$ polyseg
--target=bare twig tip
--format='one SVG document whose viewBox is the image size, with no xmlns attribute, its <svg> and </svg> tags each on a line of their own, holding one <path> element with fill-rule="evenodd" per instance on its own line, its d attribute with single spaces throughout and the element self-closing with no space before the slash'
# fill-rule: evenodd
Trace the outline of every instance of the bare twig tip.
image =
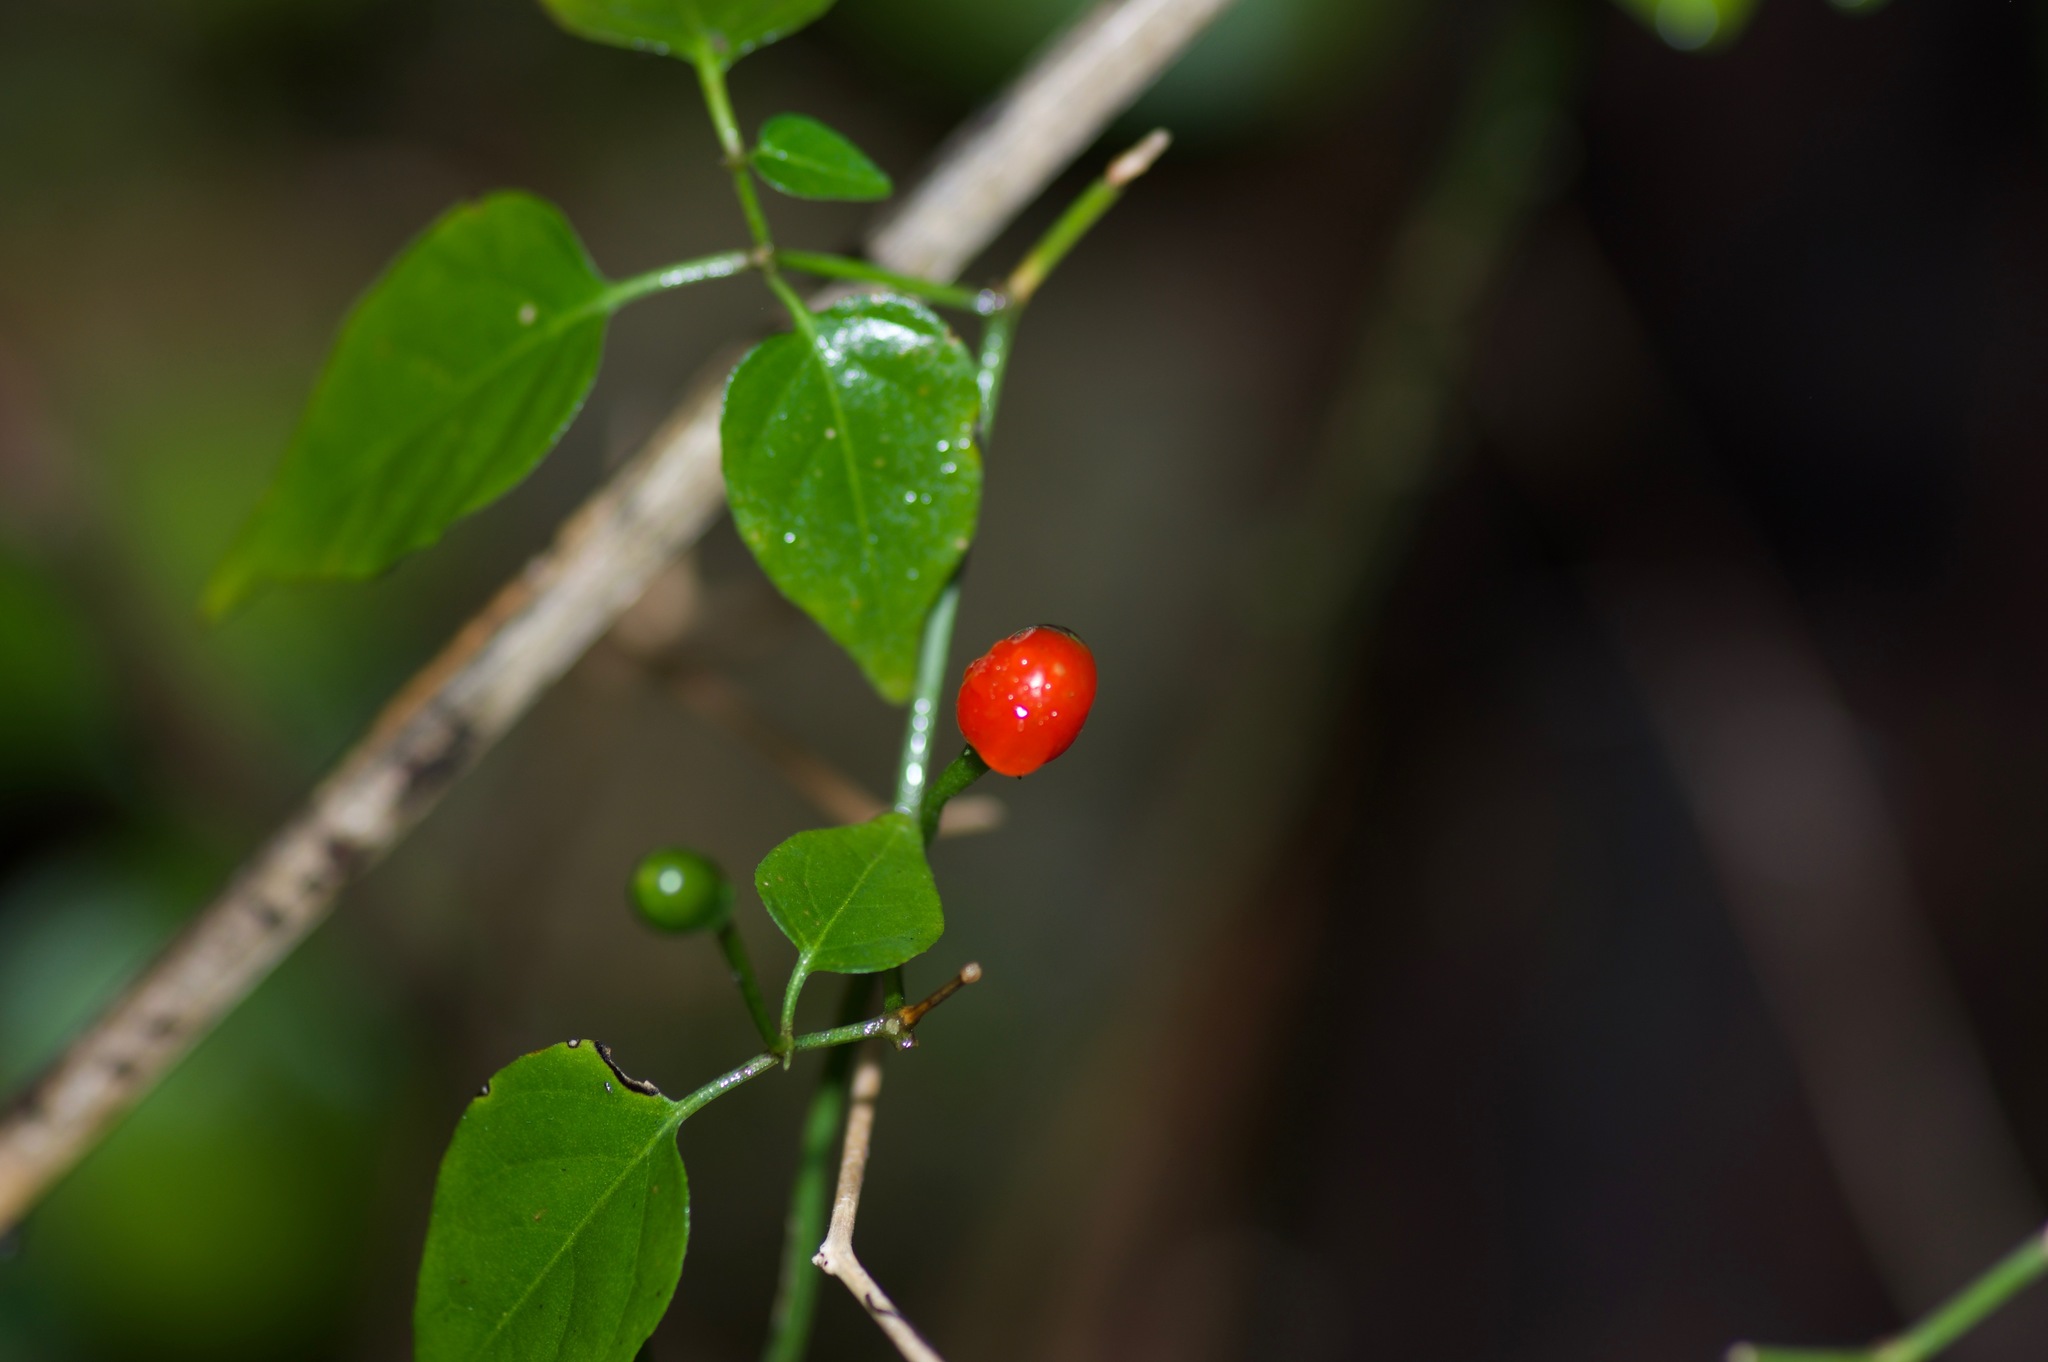
<svg viewBox="0 0 2048 1362">
<path fill-rule="evenodd" d="M 1112 187 L 1123 188 L 1150 169 L 1171 144 L 1171 135 L 1166 129 L 1155 129 L 1115 160 L 1107 169 L 1104 178 Z"/>
<path fill-rule="evenodd" d="M 980 981 L 982 977 L 982 967 L 976 962 L 970 962 L 961 968 L 959 975 L 960 982 L 964 984 L 972 984 Z"/>
</svg>

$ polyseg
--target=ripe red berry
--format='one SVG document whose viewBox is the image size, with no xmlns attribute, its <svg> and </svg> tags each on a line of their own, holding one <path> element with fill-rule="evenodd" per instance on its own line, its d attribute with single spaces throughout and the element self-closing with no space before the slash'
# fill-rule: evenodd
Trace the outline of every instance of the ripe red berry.
<svg viewBox="0 0 2048 1362">
<path fill-rule="evenodd" d="M 1081 640 L 1064 629 L 1039 624 L 1002 639 L 968 667 L 956 703 L 957 720 L 964 737 L 991 769 L 1008 776 L 1024 777 L 1063 753 L 1074 742 L 1087 718 L 1096 691 L 1096 668 L 1091 652 Z"/>
</svg>

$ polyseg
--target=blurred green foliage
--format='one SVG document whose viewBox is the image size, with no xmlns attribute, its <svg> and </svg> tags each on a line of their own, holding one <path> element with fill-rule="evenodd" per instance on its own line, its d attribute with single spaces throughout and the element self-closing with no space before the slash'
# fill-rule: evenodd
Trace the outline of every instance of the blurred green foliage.
<svg viewBox="0 0 2048 1362">
<path fill-rule="evenodd" d="M 334 1351 L 361 1282 L 362 1248 L 379 1167 L 379 1130 L 390 1122 L 404 1067 L 387 1020 L 356 974 L 327 947 L 295 956 L 76 1170 L 22 1228 L 18 1256 L 0 1276 L 0 1357 L 199 1358 L 317 1357 Z M 218 873 L 168 844 L 89 848 L 20 876 L 0 899 L 0 1088 L 25 1080 L 161 944 L 175 924 L 174 903 Z"/>
<path fill-rule="evenodd" d="M 94 768 L 103 768 L 113 725 L 113 694 L 105 663 L 57 582 L 0 551 L 0 808 L 47 785 L 80 785 Z"/>
</svg>

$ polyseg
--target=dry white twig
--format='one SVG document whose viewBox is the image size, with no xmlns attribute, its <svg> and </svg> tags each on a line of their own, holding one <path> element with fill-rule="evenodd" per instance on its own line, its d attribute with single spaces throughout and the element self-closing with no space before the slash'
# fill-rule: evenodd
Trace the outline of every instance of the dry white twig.
<svg viewBox="0 0 2048 1362">
<path fill-rule="evenodd" d="M 851 1241 L 870 1149 L 875 1108 L 881 1084 L 881 1069 L 873 1053 L 864 1054 L 853 1078 L 838 1186 L 827 1237 L 812 1262 L 843 1283 L 908 1362 L 944 1362 L 940 1355 L 911 1325 L 859 1261 Z"/>
<path fill-rule="evenodd" d="M 384 855 L 637 598 L 662 566 L 701 534 L 724 504 L 716 424 L 728 356 L 708 367 L 702 381 L 644 448 L 562 526 L 555 539 L 391 703 L 342 764 L 166 950 L 0 1118 L 0 1233 L 15 1224 L 31 1205 L 325 917 L 339 891 Z M 1043 55 L 999 103 L 947 145 L 932 172 L 874 236 L 869 252 L 887 268 L 949 280 L 1206 26 L 1230 0 L 1105 0 Z"/>
<path fill-rule="evenodd" d="M 938 1353 L 918 1334 L 860 1262 L 851 1245 L 871 1144 L 874 1113 L 881 1082 L 881 1070 L 872 1051 L 864 1053 L 853 1077 L 840 1174 L 827 1237 L 812 1261 L 815 1265 L 844 1284 L 909 1362 L 943 1362 Z M 899 1009 L 891 1019 L 896 1029 L 886 1032 L 903 1048 L 913 1046 L 915 1029 L 925 1016 L 963 988 L 982 980 L 980 964 L 970 961 L 948 982 L 919 1002 Z"/>
</svg>

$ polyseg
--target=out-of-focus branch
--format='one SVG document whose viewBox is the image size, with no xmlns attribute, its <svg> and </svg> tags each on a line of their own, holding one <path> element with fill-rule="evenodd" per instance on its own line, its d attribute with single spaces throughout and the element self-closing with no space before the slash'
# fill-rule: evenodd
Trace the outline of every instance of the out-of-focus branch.
<svg viewBox="0 0 2048 1362">
<path fill-rule="evenodd" d="M 871 1142 L 875 1108 L 881 1084 L 881 1069 L 873 1054 L 864 1055 L 854 1076 L 838 1185 L 827 1237 L 812 1261 L 821 1269 L 842 1282 L 908 1362 L 944 1362 L 939 1353 L 915 1330 L 860 1262 L 851 1243 Z"/>
<path fill-rule="evenodd" d="M 325 917 L 339 892 L 391 849 L 635 600 L 660 567 L 703 532 L 723 505 L 718 439 L 719 388 L 730 362 L 716 362 L 646 446 L 563 525 L 551 547 L 531 561 L 394 700 L 337 769 L 170 946 L 0 1118 L 0 1232 L 10 1226 Z M 947 145 L 927 179 L 873 237 L 870 253 L 885 268 L 950 280 L 1225 7 L 1229 0 L 1105 0 L 1037 61 L 1002 100 Z"/>
<path fill-rule="evenodd" d="M 1025 205 L 1178 57 L 1233 0 L 1127 0 L 1099 5 L 1064 34 L 996 104 L 958 131 L 940 154 L 938 164 L 869 235 L 869 250 L 874 259 L 904 272 L 949 279 Z"/>
<path fill-rule="evenodd" d="M 1552 522 L 1587 540 L 1586 594 L 1634 682 L 1732 922 L 1799 1074 L 1823 1148 L 1875 1267 L 1901 1311 L 1921 1311 L 2042 1217 L 2038 1195 L 1899 846 L 1904 840 L 1848 703 L 1778 566 L 1735 500 L 1687 459 L 1663 460 L 1652 485 L 1684 512 L 1663 514 L 1639 491 L 1625 519 L 1578 492 L 1589 460 L 1611 458 L 1650 468 L 1642 452 L 1689 437 L 1682 402 L 1667 386 L 1623 287 L 1584 225 L 1563 218 L 1543 244 L 1550 283 L 1514 325 L 1543 339 L 1549 362 L 1514 395 L 1494 393 L 1496 445 Z"/>
<path fill-rule="evenodd" d="M 695 671 L 678 674 L 668 684 L 677 700 L 692 713 L 739 738 L 776 768 L 790 785 L 820 812 L 841 823 L 862 823 L 887 811 L 888 805 L 834 765 L 763 717 L 740 686 L 714 671 Z M 938 836 L 955 837 L 991 831 L 1001 826 L 1006 815 L 1002 802 L 992 795 L 967 795 L 949 802 L 941 814 Z"/>
</svg>

